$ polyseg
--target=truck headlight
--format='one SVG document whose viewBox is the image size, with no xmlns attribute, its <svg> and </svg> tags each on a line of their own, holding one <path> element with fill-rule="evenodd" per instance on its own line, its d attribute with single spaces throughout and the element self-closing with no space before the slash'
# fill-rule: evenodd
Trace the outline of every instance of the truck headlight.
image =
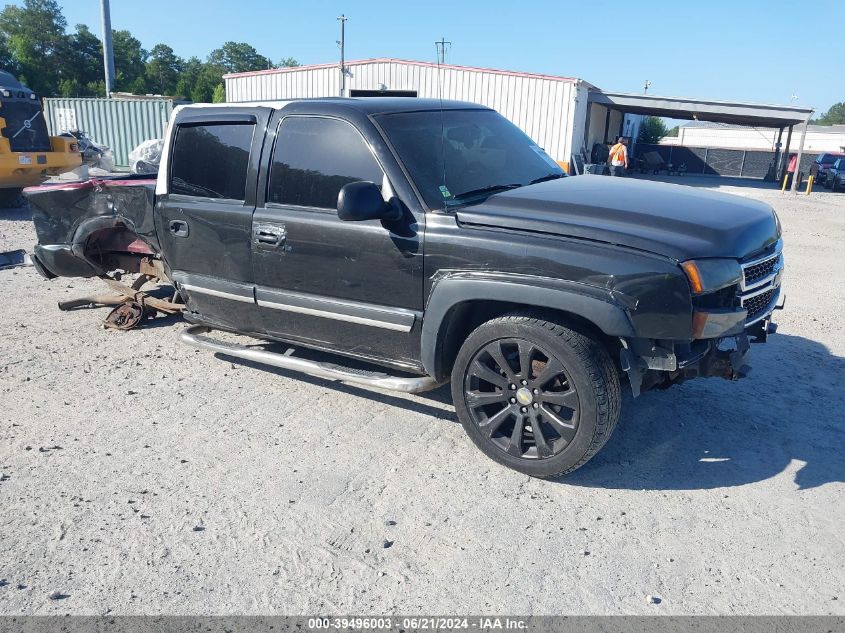
<svg viewBox="0 0 845 633">
<path fill-rule="evenodd" d="M 740 282 L 742 275 L 742 270 L 738 262 L 733 259 L 701 259 L 699 260 L 689 260 L 681 263 L 681 267 L 687 277 L 693 296 L 713 292 Z"/>
<path fill-rule="evenodd" d="M 731 259 L 701 259 L 682 262 L 681 267 L 687 277 L 693 298 L 692 339 L 713 338 L 740 333 L 744 327 L 746 312 L 737 306 L 736 289 L 742 277 L 742 269 L 738 261 Z"/>
</svg>

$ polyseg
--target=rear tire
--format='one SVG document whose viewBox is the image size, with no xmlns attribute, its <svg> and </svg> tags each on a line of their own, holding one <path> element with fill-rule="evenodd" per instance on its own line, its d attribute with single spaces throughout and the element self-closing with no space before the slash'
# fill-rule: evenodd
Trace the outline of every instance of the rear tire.
<svg viewBox="0 0 845 633">
<path fill-rule="evenodd" d="M 458 417 L 472 441 L 487 455 L 499 463 L 534 477 L 552 477 L 574 471 L 596 454 L 609 439 L 620 416 L 621 394 L 618 372 L 605 347 L 589 337 L 559 323 L 520 313 L 502 316 L 481 325 L 467 337 L 456 358 L 451 378 L 452 396 Z"/>
</svg>

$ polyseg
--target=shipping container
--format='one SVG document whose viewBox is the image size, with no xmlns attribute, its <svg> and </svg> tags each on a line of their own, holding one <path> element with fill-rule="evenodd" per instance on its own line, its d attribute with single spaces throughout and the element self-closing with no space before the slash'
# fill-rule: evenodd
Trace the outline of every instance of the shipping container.
<svg viewBox="0 0 845 633">
<path fill-rule="evenodd" d="M 94 98 L 45 98 L 44 109 L 50 134 L 57 135 L 74 129 L 83 131 L 95 142 L 107 145 L 113 150 L 116 167 L 120 170 L 129 170 L 128 153 L 143 141 L 163 137 L 166 125 L 174 106 L 174 100 L 166 98 L 120 99 Z"/>
</svg>

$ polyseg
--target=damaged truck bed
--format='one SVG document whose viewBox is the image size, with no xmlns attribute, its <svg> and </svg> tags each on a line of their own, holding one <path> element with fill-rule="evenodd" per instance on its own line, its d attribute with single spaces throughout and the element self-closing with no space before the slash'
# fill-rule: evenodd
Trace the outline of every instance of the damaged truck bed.
<svg viewBox="0 0 845 633">
<path fill-rule="evenodd" d="M 128 272 L 139 272 L 140 260 L 159 252 L 152 211 L 155 203 L 155 176 L 130 176 L 110 178 L 96 178 L 85 181 L 50 184 L 26 189 L 25 194 L 29 202 L 38 239 L 33 255 L 34 264 L 45 277 L 88 277 L 101 276 L 111 270 L 121 269 Z"/>
<path fill-rule="evenodd" d="M 61 310 L 100 305 L 117 306 L 105 320 L 106 326 L 118 329 L 129 329 L 157 311 L 169 314 L 181 312 L 184 306 L 174 292 L 170 300 L 141 289 L 149 282 L 170 283 L 158 255 L 159 247 L 153 221 L 156 179 L 154 175 L 130 175 L 118 177 L 95 178 L 84 181 L 43 185 L 25 190 L 30 206 L 39 242 L 34 249 L 32 261 L 41 274 L 48 279 L 58 277 L 100 277 L 114 294 L 103 294 L 77 298 L 58 303 Z M 120 282 L 122 273 L 138 273 L 131 286 Z"/>
</svg>

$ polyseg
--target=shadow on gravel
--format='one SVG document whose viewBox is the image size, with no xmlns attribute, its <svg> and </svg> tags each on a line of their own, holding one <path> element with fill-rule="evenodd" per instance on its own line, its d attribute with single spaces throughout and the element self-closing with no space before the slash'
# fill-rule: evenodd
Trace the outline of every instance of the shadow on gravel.
<svg viewBox="0 0 845 633">
<path fill-rule="evenodd" d="M 801 337 L 775 334 L 766 345 L 754 346 L 751 377 L 735 383 L 714 379 L 692 381 L 664 392 L 650 392 L 637 399 L 625 396 L 620 424 L 604 449 L 579 470 L 557 481 L 563 484 L 614 489 L 689 490 L 736 486 L 768 479 L 788 469 L 797 471 L 793 479 L 799 489 L 813 488 L 831 482 L 845 482 L 845 387 L 845 358 L 834 356 L 820 343 Z"/>
<path fill-rule="evenodd" d="M 0 208 L 0 221 L 28 221 L 32 219 L 31 211 L 28 205 L 17 208 Z"/>
<path fill-rule="evenodd" d="M 308 375 L 218 353 L 217 358 L 239 365 L 275 374 L 287 378 L 304 382 L 323 388 L 329 388 L 335 391 L 432 417 L 442 421 L 458 422 L 451 405 L 451 396 L 448 385 L 414 396 L 404 397 L 385 392 Z M 324 353 L 297 348 L 297 357 L 334 362 L 338 362 L 338 357 Z M 342 361 L 349 366 L 373 369 L 371 366 L 346 359 Z M 448 405 L 448 409 L 429 405 L 418 400 L 422 399 Z M 272 347 L 275 344 L 258 346 L 266 350 L 281 351 Z M 377 370 L 384 371 L 383 367 Z"/>
<path fill-rule="evenodd" d="M 841 449 L 845 442 L 845 359 L 832 355 L 822 344 L 802 337 L 775 334 L 766 345 L 754 346 L 751 377 L 734 383 L 716 378 L 696 380 L 662 391 L 649 392 L 635 400 L 629 394 L 627 383 L 623 385 L 622 418 L 611 440 L 589 463 L 570 475 L 550 481 L 559 484 L 612 489 L 671 490 L 713 489 L 748 484 L 774 477 L 788 469 L 795 472 L 794 481 L 799 489 L 809 489 L 831 482 L 845 482 L 845 456 Z M 310 376 L 219 354 L 218 358 L 241 365 L 457 424 L 448 385 L 416 396 L 405 397 Z M 320 352 L 297 349 L 297 356 L 336 362 L 337 357 Z M 259 343 L 255 346 L 282 352 L 286 345 Z"/>
</svg>

